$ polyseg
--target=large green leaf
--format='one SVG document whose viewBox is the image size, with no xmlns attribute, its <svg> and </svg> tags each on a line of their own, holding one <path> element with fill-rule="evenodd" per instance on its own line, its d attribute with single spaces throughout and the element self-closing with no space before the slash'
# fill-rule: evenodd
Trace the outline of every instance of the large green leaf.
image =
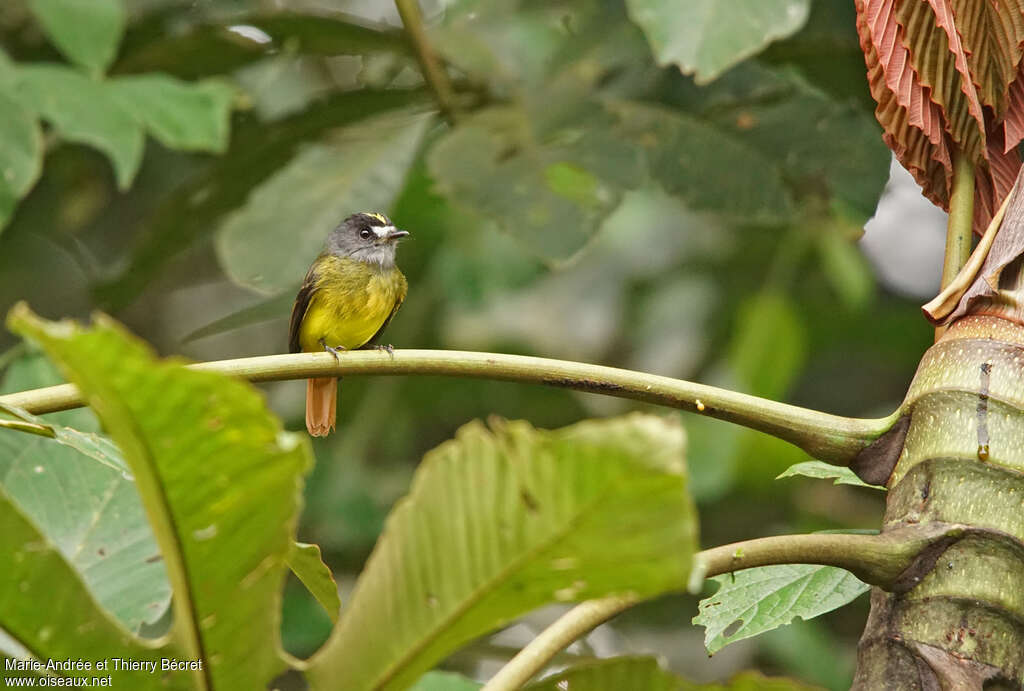
<svg viewBox="0 0 1024 691">
<path fill-rule="evenodd" d="M 20 103 L 12 89 L 0 81 L 0 231 L 10 218 L 19 199 L 25 195 L 34 184 L 42 169 L 43 141 L 41 130 L 34 114 Z"/>
<path fill-rule="evenodd" d="M 43 419 L 18 410 L 17 417 L 51 429 L 54 439 L 0 429 L 0 484 L 14 503 L 45 534 L 84 581 L 96 599 L 132 631 L 157 619 L 166 609 L 171 594 L 165 570 L 132 479 L 118 449 L 108 439 L 95 433 L 96 423 L 88 410 L 73 410 Z M 2 391 L 7 392 L 32 389 L 60 382 L 45 359 L 37 354 L 28 354 L 14 361 L 5 374 Z"/>
<path fill-rule="evenodd" d="M 267 294 L 279 293 L 304 275 L 310 263 L 322 247 L 328 233 L 347 215 L 360 211 L 387 211 L 397 196 L 433 117 L 400 113 L 383 115 L 337 131 L 328 141 L 310 145 L 264 183 L 252 190 L 246 204 L 226 218 L 218 230 L 216 246 L 219 259 L 227 274 L 236 283 Z"/>
<path fill-rule="evenodd" d="M 657 659 L 644 657 L 617 657 L 576 665 L 523 687 L 523 691 L 621 691 L 627 689 L 649 691 L 810 691 L 815 688 L 790 679 L 766 677 L 757 672 L 742 672 L 723 684 L 698 684 L 690 682 L 662 668 Z"/>
<path fill-rule="evenodd" d="M 29 4 L 52 41 L 68 58 L 95 74 L 101 74 L 115 57 L 126 21 L 126 15 L 122 0 L 29 0 Z"/>
<path fill-rule="evenodd" d="M 783 184 L 779 161 L 763 154 L 754 147 L 706 122 L 682 112 L 658 106 L 629 102 L 617 102 L 612 107 L 624 134 L 646 153 L 651 175 L 669 192 L 679 197 L 694 209 L 713 211 L 747 220 L 780 221 L 791 214 L 790 195 Z"/>
<path fill-rule="evenodd" d="M 106 82 L 94 80 L 75 70 L 64 66 L 44 64 L 32 64 L 19 67 L 17 71 L 17 85 L 26 105 L 51 124 L 60 136 L 67 141 L 91 145 L 106 154 L 113 165 L 118 185 L 122 189 L 129 187 L 140 165 L 144 146 L 144 132 L 132 116 L 113 96 Z"/>
<path fill-rule="evenodd" d="M 415 685 L 411 687 L 410 691 L 476 691 L 481 688 L 481 684 L 454 673 L 431 671 L 419 679 Z"/>
<path fill-rule="evenodd" d="M 753 568 L 713 578 L 721 585 L 716 594 L 701 601 L 699 614 L 693 618 L 693 623 L 706 626 L 705 645 L 709 653 L 713 654 L 729 643 L 751 637 L 786 624 L 796 617 L 809 619 L 841 607 L 867 591 L 869 587 L 847 571 L 835 567 L 799 564 L 788 564 Z"/>
<path fill-rule="evenodd" d="M 204 660 L 204 674 L 212 687 L 259 689 L 286 667 L 277 648 L 281 588 L 294 534 L 300 500 L 301 475 L 310 465 L 309 445 L 302 436 L 287 433 L 267 409 L 264 398 L 248 384 L 213 373 L 185 369 L 179 361 L 157 361 L 150 351 L 101 314 L 94 328 L 86 329 L 71 322 L 44 322 L 22 305 L 12 310 L 9 325 L 39 343 L 78 387 L 122 451 L 133 474 L 163 558 L 174 593 L 172 630 L 187 658 Z"/>
<path fill-rule="evenodd" d="M 556 431 L 537 431 L 524 422 L 494 423 L 492 432 L 477 422 L 463 427 L 454 439 L 429 452 L 418 470 L 409 496 L 395 508 L 330 641 L 312 661 L 308 675 L 315 689 L 403 689 L 456 647 L 546 602 L 578 600 L 625 592 L 647 597 L 686 585 L 696 544 L 696 515 L 686 491 L 683 432 L 676 419 L 636 414 L 620 418 L 585 422 Z"/>
<path fill-rule="evenodd" d="M 430 169 L 447 197 L 493 220 L 540 257 L 564 260 L 581 248 L 620 201 L 624 187 L 638 185 L 643 179 L 640 152 L 618 138 L 599 120 L 586 127 L 582 122 L 541 134 L 534 131 L 538 125 L 526 110 L 513 107 L 496 107 L 478 113 L 460 123 L 434 146 L 429 157 Z"/>
<path fill-rule="evenodd" d="M 0 562 L 5 565 L 0 571 L 0 629 L 43 664 L 48 660 L 82 660 L 92 663 L 118 657 L 159 665 L 162 657 L 181 659 L 187 656 L 171 642 L 158 650 L 136 639 L 100 606 L 58 549 L 11 501 L 4 489 L 0 486 Z M 188 675 L 180 673 L 161 675 L 126 671 L 112 666 L 101 674 L 95 670 L 59 670 L 53 673 L 61 677 L 111 676 L 112 686 L 144 690 L 152 689 L 193 689 Z M 0 679 L 30 678 L 35 673 L 9 670 L 5 667 Z"/>
<path fill-rule="evenodd" d="M 192 85 L 163 74 L 149 74 L 136 77 L 119 77 L 109 82 L 113 98 L 160 142 L 169 148 L 215 152 L 221 152 L 228 146 L 229 118 L 235 90 L 226 84 L 214 80 Z"/>
<path fill-rule="evenodd" d="M 811 0 L 688 0 L 684 3 L 673 0 L 627 0 L 630 16 L 644 31 L 659 62 L 675 64 L 685 73 L 694 74 L 698 83 L 710 82 L 730 67 L 758 52 L 774 40 L 788 36 L 800 29 L 808 18 Z"/>
</svg>

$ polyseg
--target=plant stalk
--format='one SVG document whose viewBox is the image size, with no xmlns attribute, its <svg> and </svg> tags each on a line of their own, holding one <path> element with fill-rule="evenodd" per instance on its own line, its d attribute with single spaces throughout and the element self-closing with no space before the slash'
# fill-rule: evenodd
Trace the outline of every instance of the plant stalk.
<svg viewBox="0 0 1024 691">
<path fill-rule="evenodd" d="M 844 534 L 840 533 L 775 536 L 724 545 L 697 553 L 694 557 L 695 569 L 702 570 L 705 578 L 758 566 L 799 563 L 835 566 L 849 570 L 866 582 L 884 587 L 892 587 L 908 575 L 913 578 L 913 567 L 920 558 L 933 562 L 946 547 L 967 533 L 965 526 L 947 525 L 926 528 L 909 527 L 877 535 Z M 525 684 L 571 643 L 640 601 L 637 597 L 614 596 L 583 602 L 561 617 L 527 645 L 484 686 L 482 691 L 514 691 Z M 930 545 L 938 548 L 931 554 Z"/>
<path fill-rule="evenodd" d="M 405 30 L 413 46 L 425 80 L 434 92 L 439 108 L 449 123 L 454 123 L 457 117 L 454 101 L 454 91 L 445 69 L 429 41 L 425 30 L 421 11 L 417 0 L 395 0 L 395 4 L 401 18 Z"/>
<path fill-rule="evenodd" d="M 191 368 L 222 373 L 256 382 L 357 375 L 435 375 L 535 383 L 618 397 L 694 412 L 758 430 L 794 444 L 815 458 L 845 466 L 865 447 L 890 428 L 899 416 L 899 410 L 887 418 L 871 419 L 846 418 L 697 383 L 628 370 L 585 363 L 496 353 L 437 350 L 396 350 L 391 354 L 382 351 L 363 350 L 343 353 L 339 358 L 329 353 L 299 353 L 195 363 Z M 66 384 L 0 396 L 0 404 L 21 408 L 37 415 L 85 405 L 76 387 Z"/>
<path fill-rule="evenodd" d="M 972 250 L 975 185 L 975 169 L 970 157 L 955 149 L 953 184 L 950 200 L 941 288 L 944 289 L 950 285 L 967 262 Z M 945 331 L 944 325 L 935 328 L 935 338 L 937 341 Z"/>
</svg>

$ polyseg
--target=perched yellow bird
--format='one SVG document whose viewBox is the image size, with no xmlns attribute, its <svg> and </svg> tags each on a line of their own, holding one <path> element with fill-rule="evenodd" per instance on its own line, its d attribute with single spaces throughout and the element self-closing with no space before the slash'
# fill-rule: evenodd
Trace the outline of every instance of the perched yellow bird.
<svg viewBox="0 0 1024 691">
<path fill-rule="evenodd" d="M 294 302 L 289 329 L 289 352 L 314 352 L 325 350 L 337 355 L 340 351 L 360 348 L 378 336 L 397 312 L 407 293 L 407 280 L 395 264 L 397 242 L 410 234 L 396 228 L 386 216 L 376 213 L 359 213 L 346 218 L 328 237 L 325 248 L 312 264 Z M 317 378 L 307 380 L 306 425 L 311 436 L 326 436 L 335 426 L 338 389 L 336 378 Z"/>
</svg>

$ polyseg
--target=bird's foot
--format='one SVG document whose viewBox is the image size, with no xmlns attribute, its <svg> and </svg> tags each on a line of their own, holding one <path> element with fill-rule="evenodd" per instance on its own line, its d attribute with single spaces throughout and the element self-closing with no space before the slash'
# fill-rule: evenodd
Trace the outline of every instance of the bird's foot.
<svg viewBox="0 0 1024 691">
<path fill-rule="evenodd" d="M 375 345 L 374 348 L 379 351 L 386 351 L 392 358 L 394 355 L 394 346 L 391 344 L 387 344 L 385 345 Z"/>
<path fill-rule="evenodd" d="M 336 360 L 339 360 L 339 354 L 347 349 L 341 346 L 334 347 L 327 345 L 323 339 L 320 339 L 320 343 L 323 347 L 325 351 L 332 353 L 332 354 Z"/>
</svg>

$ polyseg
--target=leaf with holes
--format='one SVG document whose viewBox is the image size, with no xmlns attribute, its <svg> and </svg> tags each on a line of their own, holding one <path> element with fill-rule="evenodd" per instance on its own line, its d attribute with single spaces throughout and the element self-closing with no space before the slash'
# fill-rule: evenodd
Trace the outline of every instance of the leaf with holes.
<svg viewBox="0 0 1024 691">
<path fill-rule="evenodd" d="M 625 417 L 585 422 L 556 431 L 536 430 L 524 422 L 494 422 L 490 431 L 477 421 L 465 426 L 449 441 L 427 454 L 417 471 L 410 494 L 395 507 L 341 619 L 325 647 L 312 659 L 307 675 L 314 689 L 403 689 L 460 645 L 546 603 L 577 601 L 627 591 L 643 598 L 686 585 L 696 544 L 696 514 L 686 491 L 683 431 L 677 419 L 636 414 Z"/>
<path fill-rule="evenodd" d="M 699 614 L 693 618 L 693 623 L 705 626 L 705 645 L 709 653 L 713 654 L 728 644 L 786 625 L 796 617 L 810 619 L 843 606 L 869 590 L 868 586 L 847 571 L 835 567 L 798 564 L 786 564 L 746 569 L 735 573 L 714 577 L 721 587 L 714 596 L 703 599 L 699 605 Z"/>
</svg>

